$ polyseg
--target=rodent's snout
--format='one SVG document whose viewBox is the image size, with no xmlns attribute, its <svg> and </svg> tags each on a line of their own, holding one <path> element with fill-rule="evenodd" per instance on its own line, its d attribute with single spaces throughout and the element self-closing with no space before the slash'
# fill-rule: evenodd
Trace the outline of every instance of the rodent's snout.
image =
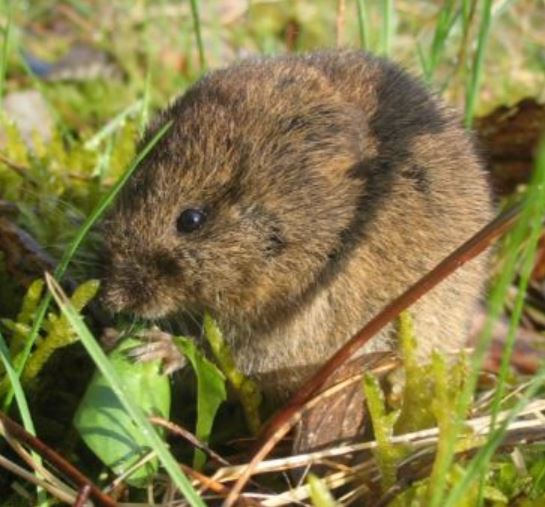
<svg viewBox="0 0 545 507">
<path fill-rule="evenodd" d="M 152 288 L 140 284 L 130 285 L 123 285 L 115 281 L 106 281 L 102 286 L 99 296 L 99 302 L 107 311 L 113 314 L 124 313 L 135 315 L 139 317 L 150 319 L 155 319 L 163 317 L 171 312 L 170 305 L 165 304 L 166 298 L 160 298 Z"/>
<path fill-rule="evenodd" d="M 113 314 L 122 312 L 128 309 L 129 305 L 129 300 L 124 292 L 118 288 L 117 288 L 109 281 L 103 278 L 98 296 L 99 302 L 104 309 Z"/>
<path fill-rule="evenodd" d="M 101 305 L 108 311 L 112 313 L 129 313 L 140 317 L 152 319 L 163 317 L 172 312 L 176 309 L 176 303 L 169 290 L 169 278 L 173 281 L 178 279 L 181 270 L 175 260 L 164 256 L 143 252 L 127 252 L 122 255 L 118 252 L 104 259 L 102 268 L 101 287 L 99 298 Z"/>
<path fill-rule="evenodd" d="M 103 270 L 101 278 L 101 286 L 98 296 L 101 306 L 111 313 L 118 313 L 129 310 L 132 305 L 131 298 L 129 297 L 130 289 L 126 288 L 126 284 L 120 280 L 118 275 L 111 262 L 106 262 L 102 265 Z M 138 295 L 138 290 L 133 293 Z"/>
</svg>

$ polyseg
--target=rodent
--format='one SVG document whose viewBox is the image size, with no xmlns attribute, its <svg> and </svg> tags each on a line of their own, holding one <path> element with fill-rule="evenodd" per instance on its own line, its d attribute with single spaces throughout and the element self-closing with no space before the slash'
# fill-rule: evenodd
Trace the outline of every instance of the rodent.
<svg viewBox="0 0 545 507">
<path fill-rule="evenodd" d="M 103 299 L 109 309 L 153 319 L 206 311 L 215 317 L 230 343 L 238 368 L 257 381 L 266 396 L 284 399 L 377 312 L 490 220 L 492 209 L 489 185 L 470 135 L 463 129 L 457 116 L 417 80 L 391 62 L 354 49 L 251 59 L 208 73 L 154 119 L 140 143 L 144 147 L 164 124 L 174 122 L 129 180 L 103 225 L 107 263 Z M 464 266 L 411 307 L 419 356 L 423 361 L 433 349 L 456 350 L 465 343 L 469 322 L 486 280 L 485 255 Z M 396 334 L 391 324 L 363 348 L 364 352 L 395 348 Z"/>
</svg>

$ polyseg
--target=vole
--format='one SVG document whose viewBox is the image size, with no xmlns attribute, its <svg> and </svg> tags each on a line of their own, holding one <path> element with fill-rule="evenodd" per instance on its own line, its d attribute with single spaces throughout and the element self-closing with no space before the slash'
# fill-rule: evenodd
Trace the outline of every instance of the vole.
<svg viewBox="0 0 545 507">
<path fill-rule="evenodd" d="M 416 79 L 392 63 L 360 51 L 347 50 L 249 59 L 207 74 L 155 118 L 140 143 L 144 147 L 167 121 L 173 123 L 129 180 L 104 224 L 107 265 L 103 299 L 109 309 L 152 319 L 208 311 L 217 320 L 231 346 L 238 367 L 257 382 L 266 396 L 285 398 L 377 312 L 490 220 L 492 210 L 488 183 L 470 136 L 462 127 L 458 117 Z M 453 351 L 464 345 L 472 312 L 481 294 L 486 276 L 486 260 L 482 256 L 461 269 L 411 307 L 419 358 L 424 361 L 433 349 Z M 365 346 L 363 352 L 396 348 L 396 333 L 391 325 Z"/>
</svg>

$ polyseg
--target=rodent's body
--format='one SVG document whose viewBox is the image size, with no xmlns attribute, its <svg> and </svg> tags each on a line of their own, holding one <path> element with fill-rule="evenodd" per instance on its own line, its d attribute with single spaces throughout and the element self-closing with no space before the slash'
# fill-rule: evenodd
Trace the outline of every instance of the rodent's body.
<svg viewBox="0 0 545 507">
<path fill-rule="evenodd" d="M 163 112 L 151 126 L 143 144 L 169 119 L 174 124 L 129 182 L 106 224 L 106 240 L 112 263 L 105 280 L 105 300 L 112 309 L 152 317 L 207 310 L 217 319 L 229 340 L 239 368 L 257 380 L 267 395 L 285 397 L 384 306 L 490 220 L 491 208 L 488 186 L 472 144 L 456 117 L 418 82 L 392 64 L 360 52 L 347 51 L 251 60 L 209 74 Z M 433 349 L 456 350 L 465 344 L 469 321 L 483 287 L 486 260 L 482 257 L 462 268 L 411 308 L 421 358 Z M 177 221 L 184 209 L 201 209 L 206 219 L 197 231 L 177 231 Z M 395 348 L 395 334 L 390 327 L 366 345 L 365 351 Z"/>
</svg>

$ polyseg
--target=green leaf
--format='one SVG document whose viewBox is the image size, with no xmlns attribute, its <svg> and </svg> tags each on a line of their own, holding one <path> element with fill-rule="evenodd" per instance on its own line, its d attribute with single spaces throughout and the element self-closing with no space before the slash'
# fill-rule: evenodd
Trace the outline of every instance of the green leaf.
<svg viewBox="0 0 545 507">
<path fill-rule="evenodd" d="M 205 507 L 204 502 L 181 469 L 178 462 L 174 458 L 161 438 L 157 430 L 148 419 L 143 411 L 134 401 L 130 394 L 128 389 L 95 339 L 55 279 L 50 275 L 46 273 L 46 282 L 52 296 L 77 333 L 82 343 L 124 408 L 131 416 L 148 446 L 154 450 L 164 468 L 172 480 L 174 485 L 184 496 L 190 506 L 195 507 Z"/>
<path fill-rule="evenodd" d="M 251 379 L 245 376 L 237 367 L 231 352 L 229 345 L 225 339 L 218 325 L 211 315 L 205 312 L 204 319 L 204 332 L 213 354 L 221 370 L 230 383 L 237 395 L 243 408 L 247 424 L 252 434 L 257 435 L 261 427 L 260 412 L 259 412 L 262 399 L 261 391 L 255 382 Z"/>
<path fill-rule="evenodd" d="M 122 405 L 115 393 L 102 373 L 96 372 L 76 413 L 74 424 L 85 442 L 103 463 L 119 475 L 124 473 L 150 451 L 142 434 Z M 136 346 L 142 345 L 140 341 L 131 338 L 123 341 L 109 356 L 111 363 L 133 402 L 148 416 L 158 416 L 168 419 L 170 411 L 170 387 L 168 377 L 160 373 L 161 361 L 136 362 L 128 356 L 127 351 Z M 142 487 L 154 476 L 158 468 L 158 461 L 155 457 L 139 468 L 127 478 L 127 482 L 133 486 Z"/>
<path fill-rule="evenodd" d="M 196 375 L 197 379 L 197 420 L 195 433 L 197 438 L 204 442 L 208 442 L 211 432 L 215 416 L 220 405 L 226 398 L 225 378 L 221 371 L 202 354 L 197 348 L 193 340 L 182 337 L 175 337 L 174 339 L 177 346 L 191 364 Z M 196 449 L 195 453 L 193 466 L 197 469 L 201 469 L 205 462 L 205 454 L 201 451 Z"/>
</svg>

